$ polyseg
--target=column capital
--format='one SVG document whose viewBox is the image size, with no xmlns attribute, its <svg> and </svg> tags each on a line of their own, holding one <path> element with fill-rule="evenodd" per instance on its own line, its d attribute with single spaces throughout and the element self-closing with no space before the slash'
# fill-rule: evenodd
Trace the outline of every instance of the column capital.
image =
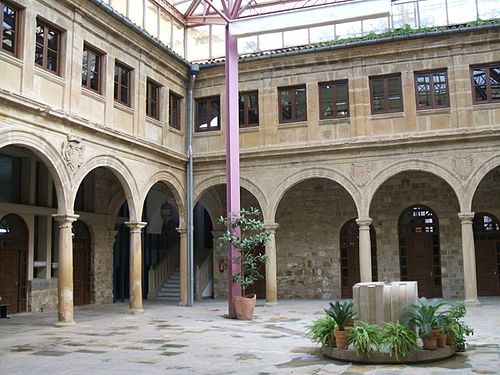
<svg viewBox="0 0 500 375">
<path fill-rule="evenodd" d="M 468 211 L 469 212 L 465 211 L 467 212 L 462 212 L 458 213 L 458 216 L 462 224 L 472 224 L 474 216 L 474 212 Z"/>
<path fill-rule="evenodd" d="M 80 215 L 74 214 L 53 214 L 52 216 L 59 224 L 59 228 L 64 228 L 71 227 L 72 223 L 78 219 Z"/>
<path fill-rule="evenodd" d="M 369 229 L 369 227 L 371 224 L 373 220 L 370 218 L 359 218 L 355 220 L 358 225 L 360 229 Z"/>
<path fill-rule="evenodd" d="M 274 234 L 275 231 L 279 228 L 279 224 L 277 223 L 264 223 L 263 227 L 267 230 Z"/>
<path fill-rule="evenodd" d="M 183 226 L 181 228 L 181 226 L 176 228 L 177 231 L 181 237 L 183 236 L 187 236 L 187 227 Z"/>
<path fill-rule="evenodd" d="M 125 222 L 124 224 L 129 228 L 131 233 L 140 233 L 141 231 L 147 224 L 146 222 Z"/>
</svg>

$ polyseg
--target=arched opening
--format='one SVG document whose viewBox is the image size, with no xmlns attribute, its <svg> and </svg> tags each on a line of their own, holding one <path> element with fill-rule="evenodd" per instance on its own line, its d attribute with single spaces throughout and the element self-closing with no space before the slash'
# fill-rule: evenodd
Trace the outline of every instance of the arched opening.
<svg viewBox="0 0 500 375">
<path fill-rule="evenodd" d="M 9 305 L 7 309 L 8 313 L 17 313 L 27 310 L 27 300 L 28 296 L 27 283 L 28 279 L 27 274 L 28 232 L 26 224 L 20 216 L 13 214 L 9 214 L 0 219 L 0 297 L 2 297 L 1 303 Z"/>
<path fill-rule="evenodd" d="M 476 262 L 477 286 L 478 296 L 496 296 L 500 295 L 500 223 L 496 217 L 488 213 L 476 213 L 473 221 L 474 239 Z"/>
<path fill-rule="evenodd" d="M 347 221 L 342 227 L 340 233 L 340 254 L 341 276 L 341 298 L 352 298 L 352 288 L 356 283 L 360 282 L 359 246 L 359 227 L 354 218 Z M 376 240 L 376 234 L 373 225 L 370 225 L 371 256 L 372 272 L 372 281 L 378 281 L 378 276 Z"/>
<path fill-rule="evenodd" d="M 441 268 L 439 232 L 439 225 L 437 215 L 429 208 L 422 205 L 415 205 L 404 210 L 399 219 L 398 229 L 399 237 L 399 250 L 400 260 L 401 280 L 406 281 L 417 281 L 418 285 L 419 296 L 432 297 L 442 297 Z"/>
<path fill-rule="evenodd" d="M 276 233 L 277 273 L 278 298 L 291 299 L 297 298 L 308 299 L 329 299 L 341 297 L 340 233 L 342 225 L 348 220 L 358 215 L 355 203 L 348 191 L 337 182 L 324 178 L 311 178 L 302 181 L 290 187 L 284 194 L 278 206 L 275 217 L 279 227 Z"/>
<path fill-rule="evenodd" d="M 73 271 L 74 305 L 83 305 L 91 303 L 91 235 L 88 226 L 80 220 L 73 223 L 72 231 L 73 235 Z"/>
</svg>

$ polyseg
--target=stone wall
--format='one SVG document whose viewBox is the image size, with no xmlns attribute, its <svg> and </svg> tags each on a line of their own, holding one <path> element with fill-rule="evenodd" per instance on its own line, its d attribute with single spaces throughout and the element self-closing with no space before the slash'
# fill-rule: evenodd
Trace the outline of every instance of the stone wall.
<svg viewBox="0 0 500 375">
<path fill-rule="evenodd" d="M 30 311 L 35 312 L 56 311 L 58 304 L 58 278 L 47 279 L 43 279 L 33 278 L 31 285 L 31 291 L 29 294 L 29 301 Z"/>
<path fill-rule="evenodd" d="M 278 298 L 302 298 L 325 299 L 340 298 L 340 264 L 339 233 L 342 226 L 347 220 L 357 217 L 357 213 L 353 200 L 345 190 L 334 182 L 324 179 L 310 179 L 291 188 L 282 199 L 278 208 L 276 220 L 280 227 L 276 230 Z"/>
</svg>

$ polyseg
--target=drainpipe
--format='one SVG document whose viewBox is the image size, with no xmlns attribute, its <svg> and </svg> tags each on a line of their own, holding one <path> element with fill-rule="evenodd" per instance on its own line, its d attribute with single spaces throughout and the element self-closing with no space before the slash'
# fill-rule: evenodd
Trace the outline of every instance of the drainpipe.
<svg viewBox="0 0 500 375">
<path fill-rule="evenodd" d="M 196 77 L 199 71 L 199 65 L 193 64 L 190 69 L 190 74 L 191 74 L 188 92 L 187 105 L 187 121 L 188 125 L 187 134 L 187 152 L 188 156 L 187 169 L 187 231 L 188 253 L 188 297 L 187 306 L 193 306 L 194 296 L 194 241 L 193 208 L 193 151 L 192 146 L 194 125 L 193 106 L 193 89 Z"/>
</svg>

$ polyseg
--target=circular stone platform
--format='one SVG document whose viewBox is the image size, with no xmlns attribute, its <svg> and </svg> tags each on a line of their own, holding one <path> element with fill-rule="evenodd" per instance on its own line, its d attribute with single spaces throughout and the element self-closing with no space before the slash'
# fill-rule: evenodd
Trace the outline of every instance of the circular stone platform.
<svg viewBox="0 0 500 375">
<path fill-rule="evenodd" d="M 434 350 L 416 350 L 409 352 L 406 356 L 397 358 L 393 355 L 392 356 L 388 353 L 377 352 L 373 352 L 368 356 L 358 355 L 355 350 L 349 349 L 340 349 L 327 347 L 323 346 L 322 349 L 323 354 L 328 357 L 333 359 L 348 362 L 366 363 L 375 364 L 393 364 L 416 363 L 436 361 L 448 358 L 454 355 L 456 351 L 454 346 L 447 346 L 444 348 L 438 348 Z"/>
</svg>

